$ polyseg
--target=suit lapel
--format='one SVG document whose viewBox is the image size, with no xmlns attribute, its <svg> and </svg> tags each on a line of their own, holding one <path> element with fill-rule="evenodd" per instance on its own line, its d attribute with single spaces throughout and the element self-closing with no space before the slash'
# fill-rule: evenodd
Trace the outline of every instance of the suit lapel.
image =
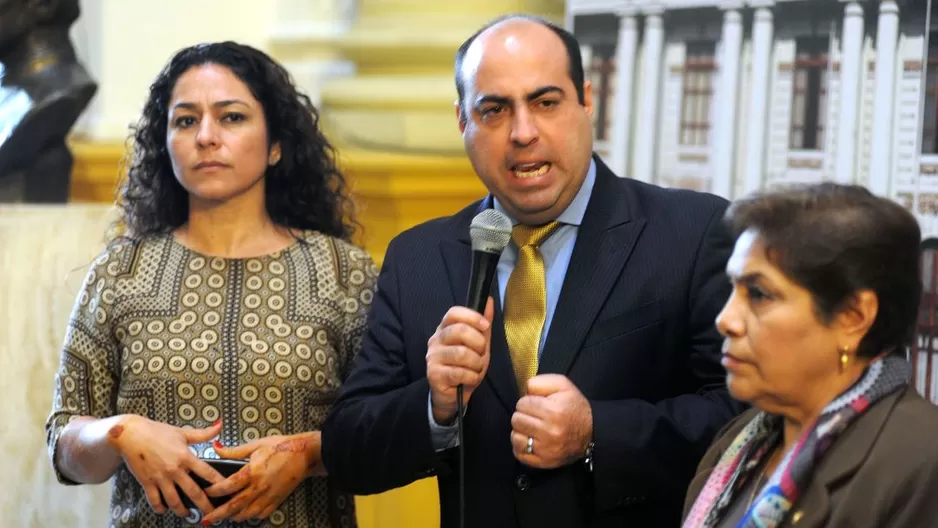
<svg viewBox="0 0 938 528">
<path fill-rule="evenodd" d="M 489 375 L 484 379 L 490 384 L 510 415 L 515 410 L 519 397 L 516 378 L 508 347 L 505 332 L 503 313 L 500 304 L 496 279 L 493 283 L 493 297 L 495 301 L 495 318 L 493 322 L 491 345 L 491 356 L 489 368 Z"/>
<path fill-rule="evenodd" d="M 617 178 L 599 159 L 595 158 L 597 167 L 596 180 L 584 218 L 580 228 L 537 372 L 566 374 L 577 355 L 585 337 L 622 271 L 646 222 L 644 218 L 637 216 L 637 207 L 630 207 L 629 193 Z M 583 302 L 584 296 L 588 296 L 589 302 Z"/>
<path fill-rule="evenodd" d="M 475 207 L 470 207 L 456 217 L 456 238 L 442 240 L 440 246 L 453 299 L 452 305 L 465 306 L 471 267 L 472 250 L 469 235 L 469 226 L 472 218 L 479 212 L 491 206 L 491 199 L 487 198 Z M 518 399 L 517 385 L 506 342 L 503 319 L 498 293 L 498 280 L 496 275 L 492 282 L 492 296 L 495 300 L 495 316 L 492 328 L 491 348 L 490 352 L 491 356 L 488 372 L 483 383 L 489 383 L 509 413 L 513 413 Z"/>
<path fill-rule="evenodd" d="M 867 458 L 893 409 L 909 389 L 907 388 L 890 395 L 871 407 L 868 412 L 851 425 L 816 469 L 814 479 L 808 486 L 804 494 L 794 507 L 786 525 L 801 528 L 818 528 L 825 526 L 831 514 L 831 493 L 848 481 L 856 472 Z"/>
</svg>

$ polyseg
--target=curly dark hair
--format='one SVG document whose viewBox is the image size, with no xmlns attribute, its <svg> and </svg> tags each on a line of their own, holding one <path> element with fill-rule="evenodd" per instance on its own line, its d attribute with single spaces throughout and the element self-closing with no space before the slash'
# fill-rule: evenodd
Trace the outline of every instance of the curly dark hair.
<svg viewBox="0 0 938 528">
<path fill-rule="evenodd" d="M 281 149 L 280 162 L 265 171 L 265 208 L 275 224 L 293 229 L 314 230 L 348 241 L 360 227 L 355 218 L 354 204 L 347 194 L 346 180 L 336 165 L 336 151 L 319 128 L 319 114 L 308 96 L 298 91 L 289 73 L 268 55 L 249 46 L 227 41 L 191 46 L 176 53 L 152 84 L 140 119 L 130 135 L 129 168 L 118 190 L 117 203 L 120 215 L 114 230 L 129 238 L 137 239 L 172 230 L 187 222 L 189 210 L 188 193 L 174 176 L 167 146 L 167 129 L 170 98 L 178 78 L 190 68 L 206 64 L 225 66 L 244 83 L 263 108 L 270 143 L 279 142 Z"/>
</svg>

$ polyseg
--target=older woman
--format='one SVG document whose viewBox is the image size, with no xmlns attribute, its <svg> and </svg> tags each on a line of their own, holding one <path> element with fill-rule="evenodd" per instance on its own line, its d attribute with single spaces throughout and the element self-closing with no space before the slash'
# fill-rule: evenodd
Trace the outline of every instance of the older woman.
<svg viewBox="0 0 938 528">
<path fill-rule="evenodd" d="M 738 238 L 726 269 L 734 289 L 716 323 L 725 338 L 724 355 L 728 387 L 733 396 L 754 406 L 727 425 L 702 460 L 688 491 L 684 528 L 811 526 L 866 527 L 937 526 L 938 518 L 938 409 L 921 398 L 910 384 L 910 368 L 904 352 L 916 319 L 921 289 L 918 271 L 920 232 L 915 219 L 900 206 L 858 187 L 826 183 L 765 194 L 735 203 L 726 215 Z"/>
</svg>

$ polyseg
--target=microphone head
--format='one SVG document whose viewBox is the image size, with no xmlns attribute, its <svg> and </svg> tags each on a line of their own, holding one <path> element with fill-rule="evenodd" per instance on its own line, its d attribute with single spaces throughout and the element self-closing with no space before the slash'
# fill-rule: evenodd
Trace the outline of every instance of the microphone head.
<svg viewBox="0 0 938 528">
<path fill-rule="evenodd" d="M 473 251 L 479 251 L 500 254 L 508 244 L 511 238 L 512 230 L 511 220 L 505 215 L 494 209 L 490 208 L 483 211 L 474 217 L 470 225 L 470 236 Z"/>
</svg>

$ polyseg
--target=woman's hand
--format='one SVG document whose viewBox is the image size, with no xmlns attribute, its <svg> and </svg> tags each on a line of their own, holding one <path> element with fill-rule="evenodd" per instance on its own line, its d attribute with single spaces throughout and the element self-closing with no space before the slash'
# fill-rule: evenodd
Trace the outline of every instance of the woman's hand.
<svg viewBox="0 0 938 528">
<path fill-rule="evenodd" d="M 306 477 L 326 475 L 321 462 L 321 436 L 319 431 L 288 436 L 270 436 L 239 446 L 226 448 L 216 441 L 215 449 L 221 458 L 232 459 L 250 459 L 245 466 L 225 480 L 205 489 L 206 494 L 211 497 L 221 497 L 234 494 L 225 504 L 203 518 L 202 525 L 206 526 L 224 519 L 239 521 L 250 519 L 266 519 L 281 504 Z"/>
<path fill-rule="evenodd" d="M 206 442 L 218 436 L 221 431 L 221 420 L 205 429 L 183 429 L 135 415 L 129 415 L 108 430 L 108 441 L 118 451 L 131 472 L 144 489 L 148 502 L 156 513 L 163 514 L 168 507 L 178 516 L 187 518 L 190 514 L 177 493 L 176 484 L 188 496 L 203 513 L 209 513 L 214 509 L 206 495 L 188 473 L 192 472 L 212 484 L 225 480 L 223 476 L 205 462 L 196 457 L 187 447 L 191 444 Z"/>
</svg>

